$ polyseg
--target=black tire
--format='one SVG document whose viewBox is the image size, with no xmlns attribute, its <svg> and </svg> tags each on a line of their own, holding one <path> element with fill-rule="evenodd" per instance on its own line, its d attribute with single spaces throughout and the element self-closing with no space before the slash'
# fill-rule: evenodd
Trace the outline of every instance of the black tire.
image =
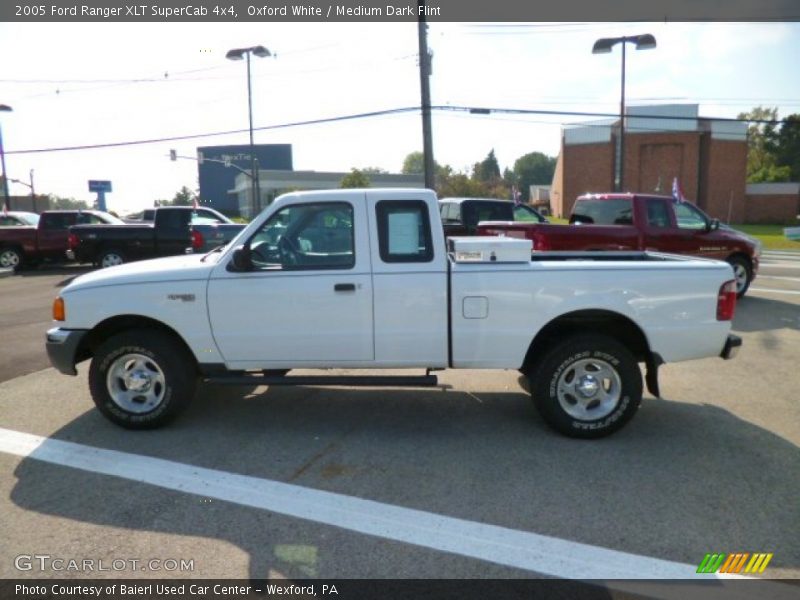
<svg viewBox="0 0 800 600">
<path fill-rule="evenodd" d="M 737 297 L 739 298 L 743 297 L 746 293 L 752 280 L 752 265 L 748 259 L 740 256 L 732 256 L 727 259 L 727 262 L 733 267 L 734 273 L 734 277 L 736 281 L 737 291 Z"/>
<path fill-rule="evenodd" d="M 537 409 L 547 424 L 557 431 L 569 437 L 591 439 L 607 436 L 624 426 L 636 413 L 642 398 L 642 378 L 638 363 L 627 348 L 609 336 L 596 334 L 577 334 L 551 347 L 532 370 L 523 372 L 529 379 L 528 386 Z M 580 382 L 585 386 L 583 392 L 577 387 Z"/>
<path fill-rule="evenodd" d="M 0 268 L 12 268 L 15 272 L 23 269 L 24 257 L 23 252 L 19 248 L 11 246 L 13 247 L 8 247 L 0 248 Z"/>
<path fill-rule="evenodd" d="M 101 268 L 106 268 L 126 263 L 126 258 L 123 252 L 115 248 L 104 248 L 98 253 L 96 261 L 97 265 Z"/>
<path fill-rule="evenodd" d="M 194 396 L 197 380 L 197 371 L 194 359 L 174 337 L 160 331 L 143 330 L 120 333 L 110 338 L 97 349 L 92 360 L 89 373 L 89 386 L 92 397 L 97 407 L 104 416 L 116 424 L 129 429 L 152 429 L 166 424 L 176 417 L 188 404 Z"/>
</svg>

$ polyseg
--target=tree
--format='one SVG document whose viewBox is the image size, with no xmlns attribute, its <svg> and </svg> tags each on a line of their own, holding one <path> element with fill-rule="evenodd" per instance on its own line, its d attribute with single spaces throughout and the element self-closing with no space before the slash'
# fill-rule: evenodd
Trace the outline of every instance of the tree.
<svg viewBox="0 0 800 600">
<path fill-rule="evenodd" d="M 751 121 L 777 121 L 777 108 L 767 108 L 759 106 L 754 108 L 749 112 L 738 114 L 737 119 L 752 122 L 748 125 L 747 136 L 748 153 L 746 173 L 748 182 L 763 181 L 777 181 L 772 178 L 780 175 L 774 169 L 777 165 L 774 152 L 776 132 L 774 123 L 760 123 Z"/>
<path fill-rule="evenodd" d="M 86 201 L 80 200 L 76 200 L 73 198 L 65 198 L 52 194 L 48 194 L 47 196 L 50 208 L 52 209 L 73 210 L 88 209 L 89 205 Z"/>
<path fill-rule="evenodd" d="M 189 189 L 185 186 L 181 186 L 183 187 L 176 193 L 171 202 L 172 205 L 177 206 L 192 206 L 197 197 L 196 194 Z"/>
<path fill-rule="evenodd" d="M 416 151 L 408 154 L 404 160 L 401 172 L 404 174 L 424 174 L 424 152 Z"/>
<path fill-rule="evenodd" d="M 416 151 L 408 154 L 404 160 L 401 173 L 408 175 L 424 175 L 424 152 Z M 434 172 L 436 177 L 438 178 L 447 174 L 446 171 L 449 169 L 452 173 L 452 169 L 448 165 L 442 166 L 434 160 Z"/>
<path fill-rule="evenodd" d="M 548 156 L 540 152 L 532 152 L 522 156 L 515 161 L 513 170 L 516 180 L 515 182 L 521 192 L 523 201 L 529 201 L 529 190 L 531 185 L 551 185 L 556 165 L 556 158 Z"/>
<path fill-rule="evenodd" d="M 353 167 L 349 173 L 343 177 L 340 183 L 340 188 L 363 188 L 370 187 L 371 183 L 369 177 L 362 171 Z"/>
<path fill-rule="evenodd" d="M 378 174 L 385 174 L 389 172 L 387 170 L 377 167 L 366 167 L 362 169 L 361 168 L 361 172 L 367 175 Z"/>
<path fill-rule="evenodd" d="M 493 149 L 492 149 L 485 159 L 479 163 L 476 163 L 473 169 L 473 179 L 490 184 L 496 184 L 497 181 L 501 179 L 501 173 L 499 165 Z"/>
<path fill-rule="evenodd" d="M 786 181 L 800 181 L 800 114 L 793 114 L 783 119 L 780 129 L 777 133 L 774 140 L 774 152 L 777 165 L 781 168 L 789 168 L 789 179 Z"/>
</svg>

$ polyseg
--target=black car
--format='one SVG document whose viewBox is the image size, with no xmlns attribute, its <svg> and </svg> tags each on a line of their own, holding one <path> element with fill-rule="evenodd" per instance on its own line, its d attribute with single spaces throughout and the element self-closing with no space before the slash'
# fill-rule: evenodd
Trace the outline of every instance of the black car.
<svg viewBox="0 0 800 600">
<path fill-rule="evenodd" d="M 439 201 L 441 218 L 446 236 L 467 236 L 476 235 L 477 224 L 482 221 L 509 221 L 545 223 L 549 221 L 533 208 L 527 205 L 506 200 L 482 198 L 444 198 Z"/>
</svg>

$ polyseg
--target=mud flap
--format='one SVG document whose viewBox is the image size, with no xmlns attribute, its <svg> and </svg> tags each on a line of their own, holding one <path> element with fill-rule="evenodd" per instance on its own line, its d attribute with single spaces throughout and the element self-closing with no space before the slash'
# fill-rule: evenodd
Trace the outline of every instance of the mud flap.
<svg viewBox="0 0 800 600">
<path fill-rule="evenodd" d="M 660 398 L 660 393 L 658 379 L 658 368 L 664 361 L 658 354 L 650 353 L 646 361 L 646 367 L 647 367 L 645 379 L 648 391 L 656 398 Z"/>
</svg>

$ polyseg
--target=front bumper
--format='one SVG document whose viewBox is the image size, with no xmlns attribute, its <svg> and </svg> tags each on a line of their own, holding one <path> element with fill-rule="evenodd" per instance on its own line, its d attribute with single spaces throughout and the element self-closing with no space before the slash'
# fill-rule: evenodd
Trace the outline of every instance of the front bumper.
<svg viewBox="0 0 800 600">
<path fill-rule="evenodd" d="M 735 357 L 737 353 L 742 344 L 742 339 L 738 336 L 731 334 L 729 334 L 723 349 L 720 355 L 720 357 L 727 360 Z"/>
<path fill-rule="evenodd" d="M 80 343 L 88 332 L 87 330 L 69 330 L 58 328 L 54 328 L 47 331 L 46 338 L 46 348 L 49 359 L 53 367 L 63 374 L 73 375 L 77 375 L 77 371 L 75 367 L 78 350 Z"/>
</svg>

